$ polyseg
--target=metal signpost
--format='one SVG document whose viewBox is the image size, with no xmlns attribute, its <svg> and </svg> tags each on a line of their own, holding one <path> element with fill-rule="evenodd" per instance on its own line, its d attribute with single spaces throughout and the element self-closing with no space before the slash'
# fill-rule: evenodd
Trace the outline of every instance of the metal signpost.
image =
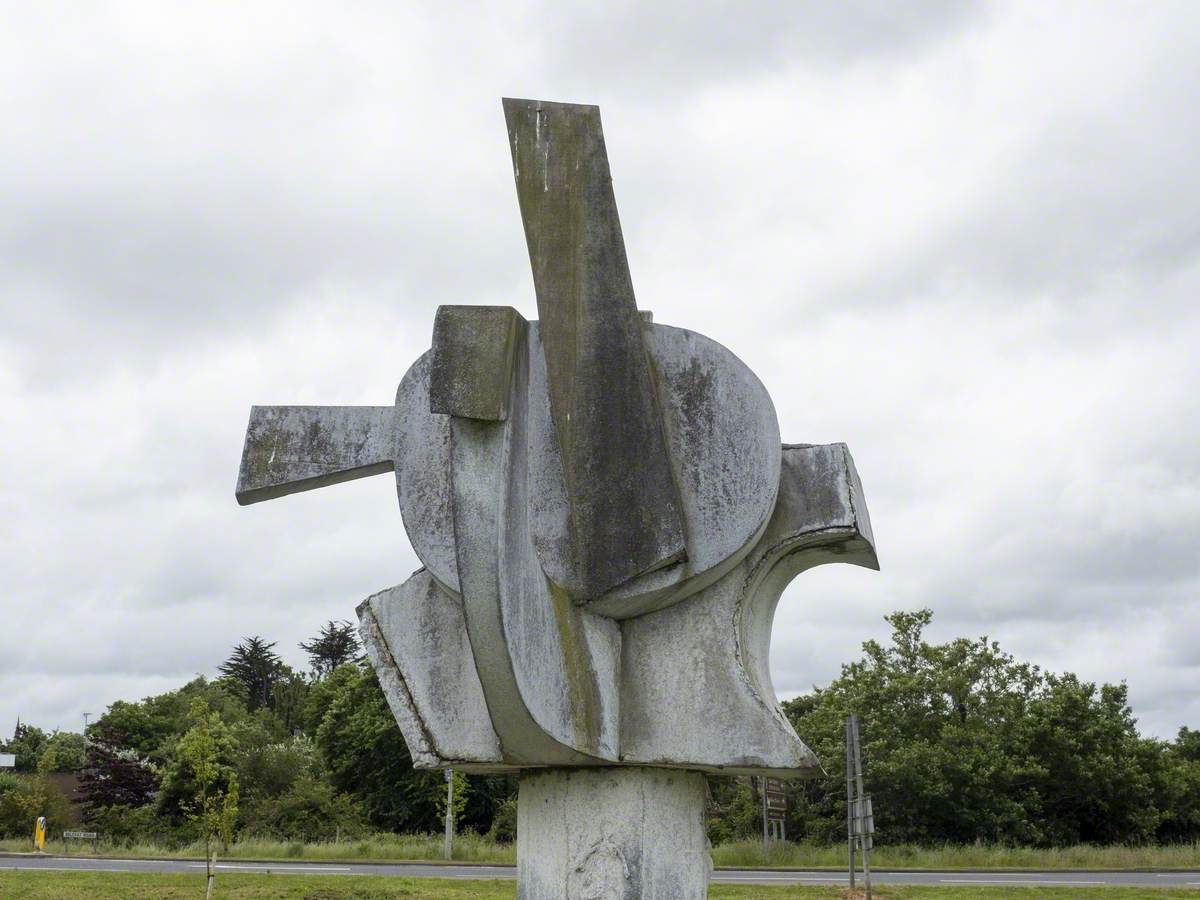
<svg viewBox="0 0 1200 900">
<path fill-rule="evenodd" d="M 453 769 L 447 768 L 444 772 L 445 780 L 447 784 L 447 801 L 445 819 L 445 834 L 444 857 L 448 860 L 452 859 L 452 853 L 454 830 L 454 813 L 453 809 L 454 799 Z"/>
<path fill-rule="evenodd" d="M 871 884 L 869 858 L 873 843 L 874 824 L 871 798 L 863 793 L 863 775 L 857 715 L 851 712 L 846 721 L 846 755 L 848 855 L 849 871 L 849 884 L 852 891 L 855 887 L 855 856 L 856 848 L 862 852 L 864 883 L 867 900 L 871 898 Z"/>
</svg>

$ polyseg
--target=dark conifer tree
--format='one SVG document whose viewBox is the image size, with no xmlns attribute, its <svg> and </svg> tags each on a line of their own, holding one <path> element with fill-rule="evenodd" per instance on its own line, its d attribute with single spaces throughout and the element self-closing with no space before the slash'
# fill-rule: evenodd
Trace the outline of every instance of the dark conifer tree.
<svg viewBox="0 0 1200 900">
<path fill-rule="evenodd" d="M 318 680 L 326 676 L 340 665 L 355 660 L 360 654 L 360 646 L 355 627 L 346 620 L 336 621 L 330 620 L 321 629 L 318 635 L 311 640 L 298 644 L 309 656 L 312 668 Z"/>
<path fill-rule="evenodd" d="M 221 674 L 239 683 L 245 689 L 247 710 L 253 711 L 270 705 L 273 687 L 283 674 L 285 668 L 280 658 L 273 650 L 276 642 L 267 643 L 260 636 L 253 636 L 245 639 L 235 647 L 229 658 L 217 668 Z"/>
</svg>

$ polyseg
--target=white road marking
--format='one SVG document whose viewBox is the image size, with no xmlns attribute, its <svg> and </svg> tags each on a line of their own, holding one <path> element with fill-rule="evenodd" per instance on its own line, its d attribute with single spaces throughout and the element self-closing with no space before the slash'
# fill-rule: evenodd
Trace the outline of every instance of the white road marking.
<svg viewBox="0 0 1200 900">
<path fill-rule="evenodd" d="M 350 871 L 350 866 L 279 864 L 265 863 L 242 865 L 217 863 L 214 868 L 220 869 L 281 872 L 294 871 Z M 190 863 L 191 868 L 206 868 L 204 863 Z"/>
<path fill-rule="evenodd" d="M 940 879 L 940 883 L 953 884 L 1009 884 L 1014 885 L 1023 884 L 1043 886 L 1064 885 L 1104 885 L 1108 883 L 1101 880 L 1059 880 L 1009 879 Z"/>
<path fill-rule="evenodd" d="M 24 865 L 5 865 L 0 868 L 33 871 L 64 871 L 77 872 L 81 870 L 71 867 L 34 866 Z M 136 870 L 130 869 L 108 868 L 92 870 L 102 872 L 135 872 Z"/>
</svg>

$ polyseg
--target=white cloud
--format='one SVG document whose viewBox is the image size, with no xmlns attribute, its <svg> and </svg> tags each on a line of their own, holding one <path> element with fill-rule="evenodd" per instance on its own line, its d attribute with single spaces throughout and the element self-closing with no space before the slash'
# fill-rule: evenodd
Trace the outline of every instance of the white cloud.
<svg viewBox="0 0 1200 900">
<path fill-rule="evenodd" d="M 1200 489 L 1197 436 L 1200 252 L 1195 7 L 1059 3 L 1037 5 L 871 4 L 742 7 L 736 17 L 715 7 L 523 5 L 453 12 L 434 6 L 304 5 L 37 4 L 0 30 L 0 100 L 7 113 L 0 154 L 0 539 L 0 731 L 15 718 L 66 728 L 113 700 L 161 691 L 214 666 L 242 635 L 263 634 L 299 664 L 295 643 L 416 567 L 385 477 L 240 510 L 231 492 L 250 403 L 385 403 L 427 338 L 439 302 L 512 304 L 533 316 L 533 300 L 498 98 L 504 94 L 601 103 L 638 300 L 661 320 L 711 334 L 745 359 L 773 392 L 785 441 L 848 441 L 863 475 L 884 569 L 878 573 L 836 567 L 804 574 L 782 599 L 774 640 L 774 682 L 784 695 L 827 681 L 894 608 L 933 607 L 935 638 L 984 633 L 1044 667 L 1129 683 L 1136 714 L 1158 735 L 1200 722 L 1195 683 Z"/>
</svg>

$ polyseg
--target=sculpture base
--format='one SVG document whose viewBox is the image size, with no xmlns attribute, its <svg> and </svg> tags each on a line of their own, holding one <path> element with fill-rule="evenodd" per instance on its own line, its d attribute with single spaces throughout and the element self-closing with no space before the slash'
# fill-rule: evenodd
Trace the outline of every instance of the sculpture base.
<svg viewBox="0 0 1200 900">
<path fill-rule="evenodd" d="M 614 767 L 561 769 L 532 772 L 521 777 L 518 805 L 518 900 L 700 900 L 707 897 L 707 885 L 712 866 L 706 831 L 706 782 L 701 773 L 658 768 Z"/>
</svg>

